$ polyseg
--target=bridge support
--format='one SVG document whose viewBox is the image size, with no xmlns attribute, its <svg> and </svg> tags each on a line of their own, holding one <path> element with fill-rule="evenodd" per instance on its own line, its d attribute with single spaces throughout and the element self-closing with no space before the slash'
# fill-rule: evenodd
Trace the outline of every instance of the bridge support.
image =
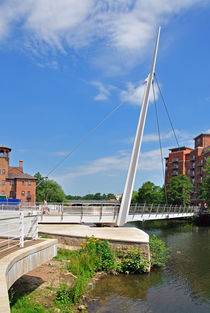
<svg viewBox="0 0 210 313">
<path fill-rule="evenodd" d="M 126 222 L 130 206 L 132 194 L 136 173 L 141 145 L 145 122 L 148 106 L 149 97 L 150 93 L 151 86 L 153 79 L 155 68 L 156 59 L 159 41 L 160 32 L 160 28 L 159 26 L 156 42 L 151 69 L 150 73 L 147 79 L 141 110 L 138 124 L 133 148 L 129 166 L 126 182 L 124 190 L 121 204 L 117 224 L 122 227 Z"/>
</svg>

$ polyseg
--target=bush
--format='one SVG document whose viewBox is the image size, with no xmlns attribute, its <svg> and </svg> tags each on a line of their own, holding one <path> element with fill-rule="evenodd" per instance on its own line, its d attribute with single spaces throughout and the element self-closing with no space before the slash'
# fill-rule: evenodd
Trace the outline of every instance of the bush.
<svg viewBox="0 0 210 313">
<path fill-rule="evenodd" d="M 154 235 L 150 236 L 150 258 L 151 266 L 162 267 L 165 263 L 169 257 L 170 252 L 170 248 L 166 248 L 165 245 L 165 244 L 162 240 L 158 239 L 156 235 L 152 234 Z"/>
<path fill-rule="evenodd" d="M 143 259 L 142 255 L 142 251 L 139 247 L 135 248 L 132 247 L 126 252 L 120 254 L 119 257 L 118 268 L 116 269 L 120 272 L 122 272 L 128 274 L 134 274 L 138 273 L 147 272 L 149 267 L 149 265 L 147 261 Z"/>
</svg>

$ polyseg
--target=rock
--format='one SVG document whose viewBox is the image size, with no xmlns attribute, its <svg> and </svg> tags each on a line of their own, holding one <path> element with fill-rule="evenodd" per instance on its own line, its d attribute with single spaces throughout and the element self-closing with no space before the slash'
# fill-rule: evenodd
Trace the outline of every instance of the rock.
<svg viewBox="0 0 210 313">
<path fill-rule="evenodd" d="M 84 305 L 80 305 L 78 308 L 79 311 L 82 311 L 86 309 L 86 306 Z"/>
<path fill-rule="evenodd" d="M 62 311 L 58 308 L 57 307 L 54 311 L 54 313 L 60 313 Z"/>
<path fill-rule="evenodd" d="M 48 265 L 46 266 L 53 266 L 55 264 L 51 262 L 50 262 L 46 264 Z"/>
</svg>

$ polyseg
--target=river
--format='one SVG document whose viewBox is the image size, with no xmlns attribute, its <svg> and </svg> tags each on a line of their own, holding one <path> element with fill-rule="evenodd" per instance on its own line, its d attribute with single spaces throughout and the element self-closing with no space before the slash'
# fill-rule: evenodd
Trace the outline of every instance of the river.
<svg viewBox="0 0 210 313">
<path fill-rule="evenodd" d="M 90 313 L 115 313 L 119 312 L 126 313 L 210 313 L 210 227 L 200 227 L 180 222 L 161 222 L 137 223 L 133 226 L 141 228 L 149 234 L 155 234 L 172 248 L 171 255 L 164 268 L 155 270 L 148 274 L 136 275 L 124 275 L 114 276 L 110 275 L 97 282 L 95 287 L 91 293 L 92 300 L 88 305 L 87 311 Z"/>
</svg>

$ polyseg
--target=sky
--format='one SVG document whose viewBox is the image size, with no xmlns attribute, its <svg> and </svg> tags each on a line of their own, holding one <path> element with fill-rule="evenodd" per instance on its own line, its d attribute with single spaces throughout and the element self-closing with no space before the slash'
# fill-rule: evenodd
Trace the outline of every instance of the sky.
<svg viewBox="0 0 210 313">
<path fill-rule="evenodd" d="M 19 160 L 23 160 L 24 172 L 34 175 L 37 171 L 45 176 L 75 148 L 85 136 L 116 107 L 122 104 L 91 136 L 54 171 L 49 175 L 49 179 L 54 179 L 61 185 L 66 194 L 79 195 L 98 192 L 105 193 L 112 192 L 118 194 L 123 192 L 134 137 L 138 121 L 144 87 L 144 82 L 150 71 L 157 29 L 161 24 L 161 32 L 156 67 L 156 74 L 170 114 L 180 144 L 193 148 L 193 138 L 201 133 L 210 132 L 210 0 L 204 0 L 40 0 L 0 0 L 0 83 L 1 127 L 0 144 L 12 147 L 10 166 L 18 166 Z M 149 180 L 158 185 L 163 186 L 163 178 L 154 102 L 151 94 L 134 189 L 138 189 L 145 182 Z M 156 94 L 163 152 L 165 158 L 168 154 L 168 149 L 177 145 L 159 94 L 156 87 Z"/>
</svg>

